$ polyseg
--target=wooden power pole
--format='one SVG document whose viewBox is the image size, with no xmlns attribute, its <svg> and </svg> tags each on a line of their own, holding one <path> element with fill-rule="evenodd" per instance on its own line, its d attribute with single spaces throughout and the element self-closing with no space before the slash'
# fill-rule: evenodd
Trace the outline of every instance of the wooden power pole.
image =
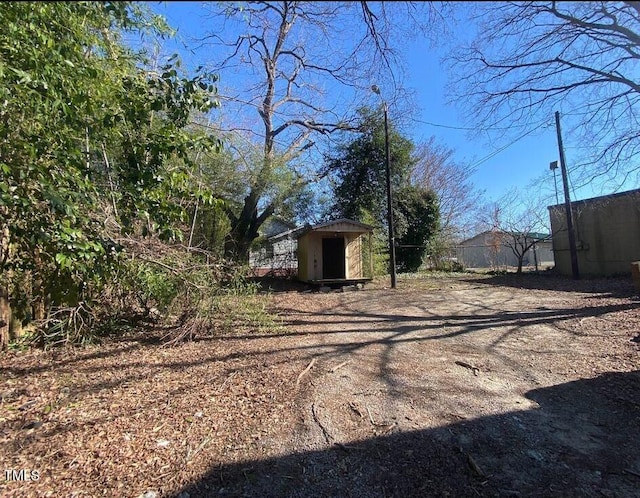
<svg viewBox="0 0 640 498">
<path fill-rule="evenodd" d="M 578 279 L 580 278 L 577 255 L 577 249 L 573 221 L 571 203 L 570 199 L 564 149 L 562 139 L 560 123 L 560 115 L 558 111 L 555 111 L 555 117 L 558 146 L 559 150 L 561 171 L 564 191 L 565 206 L 570 253 L 573 278 Z"/>
</svg>

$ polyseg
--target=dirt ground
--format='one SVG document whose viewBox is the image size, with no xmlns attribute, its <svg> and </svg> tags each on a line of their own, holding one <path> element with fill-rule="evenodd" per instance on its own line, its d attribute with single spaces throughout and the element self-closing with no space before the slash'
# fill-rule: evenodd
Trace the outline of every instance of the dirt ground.
<svg viewBox="0 0 640 498">
<path fill-rule="evenodd" d="M 199 340 L 167 349 L 148 333 L 81 349 L 11 352 L 0 357 L 0 471 L 0 496 L 60 496 L 167 497 L 245 496 L 336 497 L 489 496 L 504 497 L 640 497 L 640 301 L 630 279 L 572 281 L 546 275 L 513 276 L 463 275 L 420 279 L 400 278 L 397 290 L 385 288 L 386 282 L 373 283 L 358 291 L 320 293 L 275 288 L 263 298 L 278 317 L 279 327 Z"/>
</svg>

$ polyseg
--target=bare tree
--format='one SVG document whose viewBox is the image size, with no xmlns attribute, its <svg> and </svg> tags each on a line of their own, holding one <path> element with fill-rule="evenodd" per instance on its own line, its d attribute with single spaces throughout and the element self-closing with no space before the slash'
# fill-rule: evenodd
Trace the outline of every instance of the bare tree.
<svg viewBox="0 0 640 498">
<path fill-rule="evenodd" d="M 203 41 L 220 60 L 210 65 L 221 74 L 219 89 L 223 112 L 229 119 L 228 129 L 242 134 L 249 143 L 259 144 L 260 152 L 257 158 L 247 158 L 247 174 L 246 190 L 239 209 L 229 209 L 232 228 L 228 251 L 238 259 L 246 260 L 251 242 L 257 237 L 260 226 L 278 210 L 280 204 L 306 184 L 318 179 L 316 165 L 321 165 L 321 142 L 335 132 L 352 128 L 359 99 L 371 99 L 370 87 L 373 83 L 393 88 L 393 70 L 400 62 L 392 47 L 393 37 L 403 35 L 393 18 L 401 13 L 410 19 L 425 7 L 403 3 L 392 8 L 383 3 L 355 2 L 249 2 L 245 5 L 223 4 L 224 11 L 212 11 L 210 32 Z M 290 173 L 289 182 L 277 184 L 274 174 L 286 167 Z M 225 77 L 234 71 L 240 71 L 232 86 L 225 89 Z"/>
<path fill-rule="evenodd" d="M 535 257 L 535 246 L 539 243 L 551 239 L 548 216 L 546 212 L 546 202 L 539 197 L 533 196 L 526 192 L 521 192 L 517 189 L 512 189 L 497 201 L 485 205 L 480 212 L 480 224 L 493 233 L 492 244 L 496 251 L 503 247 L 511 251 L 517 260 L 517 273 L 521 274 L 525 259 L 532 249 Z"/>
<path fill-rule="evenodd" d="M 481 130 L 497 129 L 503 136 L 510 130 L 532 129 L 546 122 L 551 122 L 554 110 L 561 111 L 581 140 L 584 155 L 574 175 L 574 182 L 589 182 L 616 179 L 619 186 L 629 175 L 640 176 L 640 164 L 637 160 L 640 149 L 640 83 L 637 70 L 640 59 L 640 2 L 498 2 L 478 4 L 476 39 L 458 48 L 450 60 L 454 68 L 451 90 L 451 97 L 467 107 L 473 102 L 473 119 Z"/>
<path fill-rule="evenodd" d="M 428 141 L 417 145 L 414 155 L 417 162 L 411 173 L 411 182 L 436 193 L 439 199 L 441 232 L 448 238 L 455 240 L 467 234 L 473 223 L 472 214 L 480 205 L 483 192 L 476 189 L 470 179 L 475 171 L 471 166 L 454 161 L 453 150 L 437 143 L 435 137 L 431 137 Z"/>
<path fill-rule="evenodd" d="M 414 154 L 416 164 L 411 172 L 411 182 L 427 190 L 435 192 L 438 198 L 440 219 L 440 224 L 438 232 L 431 240 L 429 251 L 429 256 L 432 264 L 438 267 L 444 262 L 444 257 L 454 253 L 456 243 L 468 235 L 475 222 L 474 215 L 480 207 L 482 200 L 483 192 L 475 188 L 470 179 L 475 171 L 468 165 L 456 162 L 453 158 L 454 151 L 437 143 L 434 136 L 428 141 L 417 145 Z"/>
</svg>

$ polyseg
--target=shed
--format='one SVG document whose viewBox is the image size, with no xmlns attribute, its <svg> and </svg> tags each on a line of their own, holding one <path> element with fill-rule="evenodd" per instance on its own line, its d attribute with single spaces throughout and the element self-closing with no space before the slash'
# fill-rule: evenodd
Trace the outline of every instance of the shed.
<svg viewBox="0 0 640 498">
<path fill-rule="evenodd" d="M 269 273 L 281 275 L 296 275 L 299 280 L 314 284 L 329 285 L 363 283 L 372 279 L 371 235 L 373 231 L 373 227 L 348 219 L 339 219 L 334 221 L 287 230 L 268 237 L 260 250 L 254 254 L 251 260 L 255 271 L 261 274 Z M 368 259 L 369 265 L 362 261 Z"/>
<path fill-rule="evenodd" d="M 367 271 L 363 264 L 364 236 L 368 234 L 370 238 L 373 227 L 348 219 L 340 219 L 334 221 L 305 227 L 297 232 L 297 245 L 298 279 L 306 282 L 327 284 L 344 283 L 356 283 L 369 281 L 372 271 Z M 370 251 L 370 242 L 368 246 Z"/>
</svg>

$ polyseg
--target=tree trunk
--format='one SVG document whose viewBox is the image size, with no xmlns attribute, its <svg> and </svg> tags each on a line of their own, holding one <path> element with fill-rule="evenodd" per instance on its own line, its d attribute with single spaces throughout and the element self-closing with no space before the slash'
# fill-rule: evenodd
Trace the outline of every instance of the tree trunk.
<svg viewBox="0 0 640 498">
<path fill-rule="evenodd" d="M 23 334 L 23 330 L 22 321 L 10 308 L 9 313 L 10 316 L 9 331 L 10 340 L 15 340 L 20 338 Z"/>
<path fill-rule="evenodd" d="M 226 256 L 234 261 L 241 263 L 248 263 L 249 259 L 249 252 L 252 241 L 258 236 L 258 232 L 251 229 L 254 224 L 255 215 L 248 215 L 243 211 L 237 221 L 233 225 L 227 242 L 225 245 L 225 250 Z"/>
<path fill-rule="evenodd" d="M 232 230 L 225 248 L 226 256 L 232 260 L 239 263 L 248 263 L 249 261 L 250 246 L 255 237 L 251 238 L 247 230 L 243 230 L 240 226 Z"/>
<path fill-rule="evenodd" d="M 9 330 L 10 326 L 10 306 L 8 297 L 8 290 L 4 282 L 0 282 L 0 350 L 4 350 L 8 349 L 10 338 Z"/>
<path fill-rule="evenodd" d="M 257 206 L 258 200 L 258 196 L 252 192 L 245 198 L 244 207 L 239 217 L 235 218 L 231 217 L 232 227 L 229 239 L 225 245 L 225 252 L 228 257 L 237 262 L 245 264 L 249 262 L 249 255 L 252 242 L 259 236 L 259 229 L 269 216 L 273 214 L 274 209 L 272 205 L 268 206 L 259 216 Z"/>
<path fill-rule="evenodd" d="M 0 232 L 0 350 L 5 350 L 8 348 L 10 337 L 9 333 L 10 319 L 9 286 L 9 276 L 5 265 L 9 258 L 10 245 L 9 242 L 9 227 L 5 224 Z M 4 220 L 7 214 L 6 207 L 0 209 L 0 213 Z"/>
<path fill-rule="evenodd" d="M 43 267 L 41 258 L 38 250 L 36 250 L 34 260 L 35 264 L 35 268 L 32 281 L 32 290 L 34 302 L 32 307 L 33 319 L 36 320 L 43 320 L 45 317 L 45 296 L 44 283 L 42 278 L 43 272 Z"/>
</svg>

